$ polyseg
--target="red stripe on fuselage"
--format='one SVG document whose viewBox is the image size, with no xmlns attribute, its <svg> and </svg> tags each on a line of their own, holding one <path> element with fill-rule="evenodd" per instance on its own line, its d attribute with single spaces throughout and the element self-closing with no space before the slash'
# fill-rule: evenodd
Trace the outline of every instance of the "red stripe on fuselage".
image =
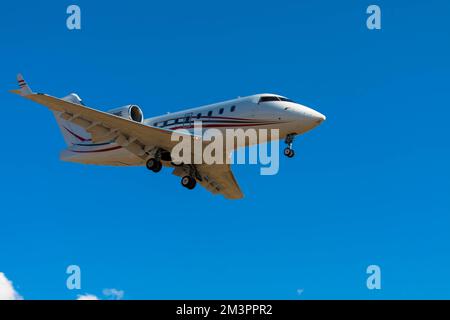
<svg viewBox="0 0 450 320">
<path fill-rule="evenodd" d="M 226 127 L 242 127 L 255 126 L 268 125 L 280 123 L 281 122 L 266 122 L 264 123 L 252 123 L 248 124 L 242 123 L 219 124 L 211 124 L 203 125 L 200 127 L 205 128 Z M 179 126 L 171 128 L 166 128 L 172 130 L 183 129 L 187 129 L 194 128 L 194 125 L 190 125 L 186 126 Z"/>
<path fill-rule="evenodd" d="M 236 120 L 246 120 L 255 121 L 255 119 L 247 118 L 228 117 L 220 116 L 203 116 L 201 118 L 219 119 Z M 192 118 L 196 118 L 194 114 L 192 117 Z"/>
</svg>

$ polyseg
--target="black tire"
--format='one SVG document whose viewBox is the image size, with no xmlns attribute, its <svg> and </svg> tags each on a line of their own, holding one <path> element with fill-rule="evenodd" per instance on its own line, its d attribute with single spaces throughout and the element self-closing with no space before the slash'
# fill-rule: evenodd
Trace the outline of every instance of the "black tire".
<svg viewBox="0 0 450 320">
<path fill-rule="evenodd" d="M 146 166 L 148 170 L 153 170 L 154 167 L 156 162 L 156 159 L 152 158 L 151 157 L 148 161 L 147 159 Z"/>
<path fill-rule="evenodd" d="M 293 150 L 288 147 L 287 146 L 284 150 L 284 155 L 288 157 L 292 157 L 291 154 L 293 151 Z"/>
<path fill-rule="evenodd" d="M 188 187 L 188 186 L 190 182 L 190 177 L 188 176 L 184 176 L 183 178 L 182 176 L 181 183 L 183 187 Z"/>
<path fill-rule="evenodd" d="M 290 153 L 288 156 L 289 158 L 293 158 L 295 154 L 294 150 L 292 149 L 291 148 Z"/>
<path fill-rule="evenodd" d="M 190 176 L 184 176 L 181 180 L 181 182 L 182 186 L 187 188 L 188 189 L 192 189 L 196 186 L 196 182 L 195 178 L 194 178 Z"/>
<path fill-rule="evenodd" d="M 196 179 L 191 177 L 191 180 L 189 186 L 187 188 L 190 190 L 194 189 L 196 185 Z"/>
<path fill-rule="evenodd" d="M 161 161 L 157 161 L 155 165 L 152 170 L 152 171 L 156 173 L 160 171 L 161 171 L 162 167 L 162 165 Z"/>
<path fill-rule="evenodd" d="M 150 158 L 146 163 L 146 165 L 147 169 L 152 171 L 155 172 L 155 173 L 160 171 L 162 167 L 162 165 L 161 161 L 159 161 L 153 158 Z"/>
</svg>

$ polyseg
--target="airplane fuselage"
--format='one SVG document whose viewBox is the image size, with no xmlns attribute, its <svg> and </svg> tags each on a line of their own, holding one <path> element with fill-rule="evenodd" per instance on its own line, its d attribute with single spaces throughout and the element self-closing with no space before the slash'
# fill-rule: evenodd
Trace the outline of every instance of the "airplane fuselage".
<svg viewBox="0 0 450 320">
<path fill-rule="evenodd" d="M 178 130 L 183 129 L 193 132 L 195 123 L 201 121 L 202 131 L 213 128 L 220 130 L 225 134 L 226 129 L 279 129 L 279 139 L 284 139 L 289 135 L 297 135 L 302 134 L 314 128 L 325 120 L 325 116 L 310 108 L 292 101 L 282 96 L 270 94 L 258 94 L 217 103 L 145 119 L 143 124 L 168 130 Z M 144 165 L 145 161 L 113 142 L 107 142 L 94 144 L 89 142 L 87 138 L 81 137 L 80 143 L 73 145 L 61 153 L 61 159 L 67 161 L 94 164 L 117 165 Z M 249 146 L 251 141 L 245 140 L 244 145 L 236 145 L 236 148 Z"/>
</svg>

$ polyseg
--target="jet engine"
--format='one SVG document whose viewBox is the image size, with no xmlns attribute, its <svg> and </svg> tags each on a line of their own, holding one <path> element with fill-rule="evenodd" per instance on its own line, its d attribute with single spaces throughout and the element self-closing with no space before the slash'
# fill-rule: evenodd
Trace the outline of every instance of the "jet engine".
<svg viewBox="0 0 450 320">
<path fill-rule="evenodd" d="M 144 119 L 144 116 L 142 111 L 139 106 L 135 105 L 127 105 L 125 106 L 107 111 L 107 112 L 123 118 L 125 118 L 136 122 L 143 123 Z"/>
</svg>

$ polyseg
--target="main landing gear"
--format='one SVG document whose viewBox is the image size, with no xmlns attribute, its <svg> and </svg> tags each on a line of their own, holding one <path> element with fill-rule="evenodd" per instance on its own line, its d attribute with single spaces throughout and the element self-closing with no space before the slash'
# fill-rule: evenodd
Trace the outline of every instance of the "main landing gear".
<svg viewBox="0 0 450 320">
<path fill-rule="evenodd" d="M 148 169 L 156 173 L 160 171 L 162 167 L 162 165 L 161 161 L 154 158 L 149 158 L 151 159 L 147 160 L 146 165 L 147 169 Z"/>
<path fill-rule="evenodd" d="M 201 180 L 195 167 L 193 166 L 186 166 L 185 172 L 186 175 L 182 177 L 181 182 L 182 186 L 187 188 L 188 189 L 194 189 L 197 183 L 197 179 L 194 177 L 196 177 Z M 162 163 L 160 159 L 161 158 L 155 157 L 157 158 L 150 158 L 146 161 L 146 165 L 147 169 L 152 171 L 156 173 L 160 171 L 162 168 Z M 172 163 L 173 166 L 178 167 L 185 166 L 184 164 L 178 164 Z"/>
<path fill-rule="evenodd" d="M 284 155 L 290 158 L 294 157 L 295 153 L 292 147 L 293 142 L 295 137 L 295 134 L 288 134 L 285 139 L 285 143 L 288 145 L 284 150 Z"/>
<path fill-rule="evenodd" d="M 197 171 L 197 168 L 193 165 L 189 165 L 185 167 L 185 171 L 186 175 L 182 178 L 181 179 L 181 185 L 186 188 L 190 190 L 194 189 L 197 184 L 197 179 L 201 180 L 201 179 Z"/>
<path fill-rule="evenodd" d="M 188 165 L 186 166 L 185 167 L 185 173 L 186 175 L 182 177 L 181 181 L 181 185 L 186 188 L 190 190 L 194 189 L 197 183 L 197 179 L 201 180 L 196 168 L 195 165 Z"/>
<path fill-rule="evenodd" d="M 192 189 L 196 186 L 196 179 L 194 177 L 187 175 L 181 179 L 181 183 L 183 187 L 187 187 L 186 188 L 191 190 Z"/>
</svg>

